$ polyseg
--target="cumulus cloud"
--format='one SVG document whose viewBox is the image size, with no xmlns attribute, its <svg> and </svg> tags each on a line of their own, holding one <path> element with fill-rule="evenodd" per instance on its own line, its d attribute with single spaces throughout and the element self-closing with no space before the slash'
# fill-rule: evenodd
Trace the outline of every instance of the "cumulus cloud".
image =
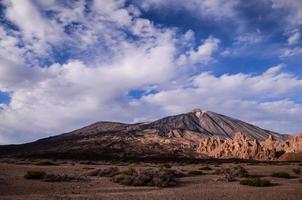
<svg viewBox="0 0 302 200">
<path fill-rule="evenodd" d="M 271 68 L 259 75 L 243 74 L 227 74 L 220 76 L 216 76 L 208 72 L 202 73 L 194 77 L 188 82 L 180 86 L 176 86 L 174 89 L 164 90 L 158 93 L 149 95 L 144 97 L 138 101 L 134 101 L 133 104 L 152 108 L 160 108 L 163 113 L 174 114 L 185 112 L 194 108 L 202 108 L 211 110 L 240 118 L 249 122 L 257 124 L 263 127 L 277 131 L 290 132 L 296 132 L 301 128 L 299 124 L 301 123 L 299 116 L 302 112 L 302 106 L 288 99 L 286 99 L 302 89 L 302 80 L 290 74 L 281 71 L 283 66 L 279 65 Z"/>
<path fill-rule="evenodd" d="M 112 120 L 133 121 L 132 115 L 135 110 L 127 109 L 127 92 L 133 89 L 148 87 L 152 85 L 169 85 L 169 82 L 179 77 L 182 71 L 176 61 L 179 55 L 178 47 L 182 38 L 193 41 L 194 33 L 190 31 L 183 35 L 178 36 L 173 29 L 162 28 L 154 26 L 152 22 L 140 17 L 134 6 L 125 7 L 125 1 L 112 1 L 108 4 L 100 1 L 95 1 L 89 13 L 85 13 L 83 1 L 70 7 L 60 6 L 53 1 L 34 3 L 26 0 L 25 10 L 20 14 L 16 13 L 20 5 L 13 1 L 6 1 L 7 11 L 7 19 L 16 24 L 20 29 L 17 35 L 8 33 L 4 28 L 0 28 L 0 33 L 5 40 L 0 40 L 1 51 L 0 70 L 0 90 L 11 92 L 11 101 L 8 105 L 2 106 L 0 113 L 1 138 L 6 141 L 26 141 L 44 136 L 69 130 L 99 120 Z M 52 37 L 60 39 L 64 43 L 69 43 L 74 51 L 84 46 L 95 54 L 92 60 L 71 59 L 62 64 L 55 62 L 46 66 L 42 66 L 30 59 L 34 57 L 41 57 L 42 50 L 48 53 L 52 51 L 48 46 L 39 46 L 39 51 L 27 52 L 35 44 L 35 40 L 56 47 L 57 41 L 47 36 L 56 30 Z M 201 43 L 197 51 L 187 49 L 193 62 L 206 62 L 212 59 L 211 55 L 218 44 L 218 39 L 210 38 Z M 20 25 L 22 17 L 30 20 L 31 11 L 34 15 L 33 23 Z M 75 25 L 74 19 L 78 21 L 76 27 L 71 27 L 73 31 L 67 38 L 66 28 Z M 55 14 L 50 18 L 44 18 L 42 12 L 50 11 Z M 23 46 L 18 44 L 25 39 Z M 52 23 L 56 28 L 49 27 Z M 41 26 L 42 30 L 34 28 Z M 59 36 L 64 28 L 65 32 Z M 138 37 L 134 41 L 132 37 Z M 72 9 L 76 9 L 75 14 Z M 47 7 L 38 8 L 46 5 Z"/>
<path fill-rule="evenodd" d="M 7 18 L 18 26 L 21 30 L 23 39 L 28 45 L 29 49 L 39 54 L 45 54 L 48 46 L 49 41 L 51 43 L 59 42 L 63 35 L 63 30 L 52 21 L 50 20 L 46 20 L 40 13 L 35 5 L 30 1 L 22 1 L 22 2 L 15 0 L 5 0 L 4 4 L 6 7 L 6 14 Z"/>
<path fill-rule="evenodd" d="M 107 120 L 129 122 L 153 119 L 190 110 L 196 107 L 208 109 L 241 118 L 265 127 L 284 132 L 297 131 L 301 126 L 297 116 L 302 114 L 301 105 L 292 100 L 302 88 L 302 80 L 292 74 L 283 72 L 283 65 L 275 66 L 260 74 L 241 73 L 217 75 L 210 72 L 205 72 L 203 66 L 209 67 L 216 61 L 223 42 L 220 37 L 208 36 L 197 38 L 195 32 L 191 30 L 181 31 L 174 27 L 161 26 L 146 18 L 142 17 L 140 7 L 123 0 L 78 1 L 71 3 L 59 3 L 59 1 L 24 1 L 6 0 L 1 2 L 6 8 L 4 13 L 7 24 L 11 23 L 17 28 L 9 28 L 0 24 L 0 91 L 9 92 L 12 101 L 8 104 L 1 104 L 0 115 L 0 143 L 24 142 L 51 135 L 69 131 L 99 120 Z M 210 1 L 202 1 L 192 0 L 191 4 L 180 1 L 153 1 L 146 1 L 140 6 L 146 9 L 168 2 L 192 11 L 200 11 L 201 15 L 219 18 L 236 16 L 234 8 L 237 3 L 236 0 L 225 2 L 220 0 Z M 128 97 L 129 91 L 136 90 L 148 91 L 151 87 L 154 92 L 144 92 L 141 98 L 135 99 Z M 236 39 L 241 42 L 255 42 L 255 38 L 251 37 L 248 34 Z M 67 58 L 56 56 L 57 51 L 69 54 Z M 278 106 L 284 106 L 278 110 Z"/>
<path fill-rule="evenodd" d="M 207 39 L 201 44 L 196 48 L 198 49 L 192 49 L 188 51 L 181 55 L 180 56 L 178 60 L 178 64 L 183 65 L 189 65 L 202 64 L 206 65 L 210 63 L 211 61 L 215 61 L 214 60 L 212 56 L 214 52 L 218 49 L 220 41 L 219 39 L 211 37 L 210 37 Z M 185 34 L 185 38 L 187 35 L 188 34 Z"/>
</svg>

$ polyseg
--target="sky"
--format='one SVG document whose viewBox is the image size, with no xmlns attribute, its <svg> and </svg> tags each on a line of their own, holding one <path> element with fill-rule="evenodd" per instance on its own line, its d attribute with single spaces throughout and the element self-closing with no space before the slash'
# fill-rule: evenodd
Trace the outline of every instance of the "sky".
<svg viewBox="0 0 302 200">
<path fill-rule="evenodd" d="M 294 134 L 302 131 L 302 0 L 227 0 L 87 0 L 0 0 L 0 144 L 22 143 L 57 134 L 67 132 L 98 121 L 116 121 L 130 123 L 152 120 L 171 115 L 189 112 L 195 108 L 209 110 L 236 118 L 276 132 Z"/>
</svg>

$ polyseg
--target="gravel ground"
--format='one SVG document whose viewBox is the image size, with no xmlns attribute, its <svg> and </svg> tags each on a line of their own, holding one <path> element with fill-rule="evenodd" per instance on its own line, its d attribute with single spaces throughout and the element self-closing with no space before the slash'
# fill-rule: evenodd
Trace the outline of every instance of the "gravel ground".
<svg viewBox="0 0 302 200">
<path fill-rule="evenodd" d="M 19 164 L 0 162 L 0 200 L 20 199 L 24 200 L 47 199 L 103 199 L 130 200 L 134 199 L 147 200 L 170 200 L 174 199 L 193 200 L 197 199 L 208 200 L 265 200 L 302 200 L 302 184 L 298 182 L 302 175 L 295 175 L 292 171 L 293 168 L 302 167 L 297 164 L 285 163 L 281 165 L 256 164 L 241 164 L 251 174 L 256 175 L 260 175 L 276 184 L 275 186 L 260 188 L 240 185 L 238 181 L 232 182 L 225 182 L 217 181 L 220 175 L 213 175 L 214 170 L 204 171 L 205 175 L 180 178 L 180 185 L 172 188 L 142 187 L 124 186 L 111 182 L 110 178 L 96 177 L 90 177 L 86 180 L 67 182 L 44 182 L 40 180 L 27 180 L 23 178 L 24 174 L 30 170 L 41 170 L 47 173 L 64 174 L 75 176 L 82 174 L 93 168 L 104 168 L 110 166 L 116 166 L 122 169 L 129 167 L 124 165 L 105 165 L 103 164 L 95 165 L 65 162 L 58 165 L 50 166 L 39 166 L 26 162 L 19 162 Z M 291 179 L 271 178 L 270 173 L 284 171 L 298 177 Z M 206 165 L 198 164 L 184 165 L 172 164 L 172 169 L 194 170 Z M 148 167 L 160 167 L 154 164 L 131 164 L 133 168 Z M 207 165 L 212 168 L 215 169 L 237 164 L 222 164 L 220 165 Z"/>
</svg>

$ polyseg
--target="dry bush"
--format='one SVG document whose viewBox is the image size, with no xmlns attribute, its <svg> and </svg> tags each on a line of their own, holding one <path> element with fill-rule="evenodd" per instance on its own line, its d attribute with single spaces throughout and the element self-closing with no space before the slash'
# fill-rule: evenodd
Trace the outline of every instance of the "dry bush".
<svg viewBox="0 0 302 200">
<path fill-rule="evenodd" d="M 84 167 L 81 169 L 88 170 L 94 170 L 96 168 L 90 167 Z"/>
<path fill-rule="evenodd" d="M 293 177 L 289 176 L 291 175 L 286 172 L 276 172 L 271 174 L 272 177 L 283 178 L 289 179 Z"/>
<path fill-rule="evenodd" d="M 293 168 L 292 171 L 296 174 L 300 174 L 301 172 L 301 168 Z"/>
<path fill-rule="evenodd" d="M 134 170 L 132 167 L 130 170 L 126 171 L 125 172 L 113 177 L 112 180 L 113 182 L 125 185 L 136 186 L 150 186 L 165 187 L 169 187 L 177 185 L 176 174 L 174 170 L 164 169 L 148 169 Z"/>
<path fill-rule="evenodd" d="M 64 182 L 75 181 L 79 181 L 86 180 L 83 177 L 79 176 L 71 176 L 63 174 L 62 175 L 52 174 L 46 174 L 43 179 L 43 181 L 48 182 Z"/>
<path fill-rule="evenodd" d="M 42 180 L 48 182 L 60 182 L 73 181 L 77 181 L 84 180 L 84 178 L 80 177 L 65 175 L 66 174 L 60 175 L 52 174 L 48 174 L 43 171 L 27 171 L 27 172 L 24 176 L 25 179 L 29 179 Z"/>
<path fill-rule="evenodd" d="M 38 161 L 34 163 L 34 165 L 38 165 L 41 166 L 45 165 L 46 166 L 57 165 L 57 164 L 51 161 L 47 160 L 40 160 L 42 161 Z"/>
<path fill-rule="evenodd" d="M 98 163 L 91 161 L 81 161 L 78 163 L 82 164 L 87 165 L 97 165 Z"/>
<path fill-rule="evenodd" d="M 13 164 L 20 165 L 29 165 L 32 163 L 28 161 L 17 161 Z"/>
<path fill-rule="evenodd" d="M 162 165 L 164 166 L 162 167 L 167 168 L 172 168 L 172 165 L 168 163 L 166 163 Z"/>
<path fill-rule="evenodd" d="M 208 170 L 206 171 L 211 170 L 212 170 L 212 168 L 208 166 L 203 166 L 205 167 L 200 167 L 199 170 Z"/>
<path fill-rule="evenodd" d="M 47 174 L 43 171 L 27 171 L 27 172 L 24 176 L 25 179 L 39 179 L 39 180 L 43 179 L 46 175 Z"/>
<path fill-rule="evenodd" d="M 124 175 L 128 175 L 131 176 L 136 173 L 136 170 L 134 168 L 130 167 L 128 169 L 121 172 L 120 174 Z"/>
<path fill-rule="evenodd" d="M 101 169 L 97 169 L 86 172 L 84 175 L 88 176 L 92 176 L 107 177 L 112 177 L 120 173 L 120 170 L 116 167 L 108 167 L 110 168 Z"/>
<path fill-rule="evenodd" d="M 258 187 L 265 187 L 272 186 L 272 184 L 269 180 L 257 178 L 249 178 L 247 179 L 241 180 L 240 183 L 242 185 L 246 185 Z"/>
<path fill-rule="evenodd" d="M 241 166 L 234 166 L 236 167 L 226 168 L 222 168 L 215 170 L 214 174 L 217 174 L 222 176 L 217 180 L 225 181 L 229 182 L 236 181 L 236 177 L 248 177 L 249 175 L 248 171 L 243 167 Z"/>
<path fill-rule="evenodd" d="M 193 171 L 189 171 L 188 174 L 189 175 L 204 175 L 204 173 L 202 171 L 198 170 L 191 170 Z"/>
</svg>

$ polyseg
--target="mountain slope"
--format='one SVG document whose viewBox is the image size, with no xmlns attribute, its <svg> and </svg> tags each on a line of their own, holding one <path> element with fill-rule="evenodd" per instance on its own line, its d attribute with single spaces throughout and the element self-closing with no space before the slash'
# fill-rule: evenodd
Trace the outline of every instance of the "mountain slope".
<svg viewBox="0 0 302 200">
<path fill-rule="evenodd" d="M 265 140 L 271 135 L 277 138 L 285 140 L 286 136 L 270 131 L 262 129 L 258 127 L 233 118 L 212 112 L 196 109 L 189 113 L 179 115 L 167 117 L 142 126 L 143 127 L 153 128 L 157 129 L 160 135 L 164 136 L 172 130 L 192 131 L 207 137 L 212 136 L 218 136 L 224 138 L 234 138 L 235 133 L 239 132 L 243 133 L 250 138 L 253 138 L 259 140 Z"/>
<path fill-rule="evenodd" d="M 204 148 L 204 139 L 211 138 L 215 138 L 214 147 L 217 148 L 216 142 L 218 144 L 224 141 L 231 141 L 236 138 L 236 133 L 240 132 L 244 137 L 250 140 L 263 141 L 269 138 L 279 141 L 285 140 L 288 136 L 265 130 L 239 120 L 212 112 L 197 109 L 192 112 L 168 117 L 151 122 L 132 124 L 128 124 L 113 122 L 99 122 L 71 132 L 60 135 L 39 140 L 35 142 L 19 145 L 10 145 L 0 147 L 0 156 L 5 157 L 9 156 L 30 157 L 72 158 L 83 159 L 110 159 L 114 158 L 133 159 L 153 159 L 201 158 L 208 158 L 214 149 L 201 148 L 202 143 Z M 219 150 L 219 154 L 215 153 L 215 156 L 219 158 L 219 155 L 228 156 Z M 229 154 L 237 156 L 241 154 Z M 248 155 L 244 157 L 249 157 L 254 155 Z"/>
</svg>

